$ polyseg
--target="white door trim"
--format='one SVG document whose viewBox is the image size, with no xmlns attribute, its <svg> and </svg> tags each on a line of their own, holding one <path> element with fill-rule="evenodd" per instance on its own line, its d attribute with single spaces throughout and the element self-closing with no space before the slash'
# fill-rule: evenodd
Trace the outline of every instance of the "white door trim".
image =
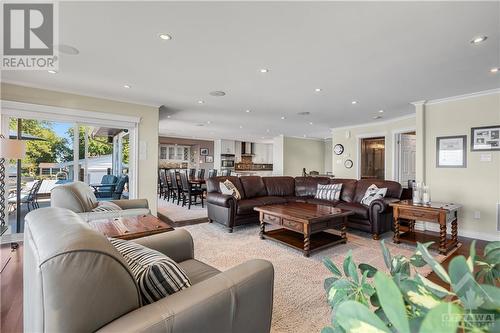
<svg viewBox="0 0 500 333">
<path fill-rule="evenodd" d="M 416 131 L 416 127 L 405 127 L 407 128 L 402 128 L 393 130 L 392 133 L 392 180 L 398 182 L 399 180 L 399 152 L 397 144 L 397 138 L 398 140 L 400 134 L 414 131 L 415 133 Z"/>
</svg>

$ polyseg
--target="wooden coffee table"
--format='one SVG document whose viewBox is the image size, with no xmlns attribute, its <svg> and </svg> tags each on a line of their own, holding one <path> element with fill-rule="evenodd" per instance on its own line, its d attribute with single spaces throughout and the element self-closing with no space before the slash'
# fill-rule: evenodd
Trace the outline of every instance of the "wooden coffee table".
<svg viewBox="0 0 500 333">
<path fill-rule="evenodd" d="M 346 230 L 347 228 L 347 217 L 354 214 L 350 211 L 323 205 L 296 202 L 296 203 L 279 204 L 263 206 L 253 208 L 260 213 L 260 235 L 261 239 L 271 239 L 279 242 L 301 251 L 307 257 L 313 252 L 321 250 L 338 244 L 347 242 Z M 265 223 L 282 226 L 282 228 L 265 232 Z M 340 236 L 326 231 L 330 229 L 340 229 Z"/>
<path fill-rule="evenodd" d="M 91 227 L 109 237 L 129 240 L 174 230 L 171 226 L 154 216 L 149 214 L 149 215 L 128 216 L 112 218 L 108 218 L 96 220 L 92 220 L 88 222 Z"/>
</svg>

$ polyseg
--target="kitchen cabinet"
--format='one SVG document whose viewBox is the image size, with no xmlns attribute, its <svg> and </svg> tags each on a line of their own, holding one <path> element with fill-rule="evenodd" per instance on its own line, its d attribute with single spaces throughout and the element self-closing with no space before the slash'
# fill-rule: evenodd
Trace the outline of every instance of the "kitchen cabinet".
<svg viewBox="0 0 500 333">
<path fill-rule="evenodd" d="M 273 163 L 272 152 L 273 146 L 270 144 L 255 143 L 254 146 L 254 152 L 253 163 L 271 164 Z"/>
<path fill-rule="evenodd" d="M 161 160 L 176 161 L 189 161 L 190 151 L 190 146 L 170 145 L 160 144 L 159 149 L 159 159 Z"/>
<path fill-rule="evenodd" d="M 221 140 L 221 154 L 235 154 L 235 141 L 233 140 Z"/>
</svg>

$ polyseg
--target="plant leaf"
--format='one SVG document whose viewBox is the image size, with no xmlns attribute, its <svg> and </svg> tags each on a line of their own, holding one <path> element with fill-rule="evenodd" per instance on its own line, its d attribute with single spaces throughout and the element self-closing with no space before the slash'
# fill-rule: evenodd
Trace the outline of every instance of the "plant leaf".
<svg viewBox="0 0 500 333">
<path fill-rule="evenodd" d="M 325 279 L 324 283 L 324 287 L 325 291 L 329 291 L 331 286 L 334 282 L 338 280 L 338 278 L 334 277 L 329 277 Z"/>
<path fill-rule="evenodd" d="M 332 327 L 328 326 L 326 327 L 324 327 L 321 331 L 321 333 L 335 333 L 334 329 Z"/>
<path fill-rule="evenodd" d="M 450 278 L 448 274 L 444 268 L 436 261 L 428 251 L 428 250 L 423 244 L 419 243 L 417 243 L 417 247 L 418 251 L 420 251 L 424 260 L 430 265 L 433 270 L 444 282 L 449 283 L 450 283 Z"/>
<path fill-rule="evenodd" d="M 446 289 L 431 281 L 425 277 L 417 273 L 416 276 L 416 280 L 421 283 L 424 287 L 436 296 L 440 298 L 442 298 L 446 296 L 451 296 L 455 295 L 452 293 Z"/>
<path fill-rule="evenodd" d="M 323 261 L 324 265 L 328 268 L 331 273 L 338 277 L 341 277 L 342 275 L 340 271 L 330 258 L 324 258 Z"/>
<path fill-rule="evenodd" d="M 473 240 L 470 247 L 470 251 L 469 256 L 467 260 L 467 263 L 470 271 L 473 272 L 474 270 L 474 265 L 476 257 L 476 240 Z"/>
<path fill-rule="evenodd" d="M 331 286 L 328 292 L 327 299 L 328 297 L 328 302 L 332 308 L 334 308 L 345 300 L 350 300 L 349 295 L 352 295 L 353 293 L 352 287 L 350 282 L 346 280 L 336 280 Z"/>
<path fill-rule="evenodd" d="M 457 306 L 451 303 L 444 303 L 437 306 L 430 310 L 425 317 L 420 327 L 419 333 L 456 333 L 459 323 L 462 318 L 461 313 L 462 315 L 461 309 Z"/>
<path fill-rule="evenodd" d="M 381 332 L 390 333 L 390 331 L 382 320 L 381 320 L 365 306 L 355 301 L 348 301 L 341 304 L 338 308 L 336 314 L 336 318 L 340 326 L 348 332 L 353 333 L 377 333 Z"/>
<path fill-rule="evenodd" d="M 349 272 L 349 265 L 351 261 L 352 263 L 352 250 L 349 250 L 346 257 L 343 262 L 343 266 L 344 274 L 348 277 L 350 277 Z"/>
<path fill-rule="evenodd" d="M 397 330 L 402 333 L 409 333 L 410 329 L 402 294 L 394 281 L 386 275 L 380 272 L 377 272 L 374 279 L 376 291 L 382 308 L 386 316 Z"/>
<path fill-rule="evenodd" d="M 380 243 L 381 245 L 384 261 L 386 265 L 387 268 L 392 271 L 392 260 L 391 255 L 389 251 L 385 245 L 385 240 L 382 240 Z"/>
<path fill-rule="evenodd" d="M 366 270 L 368 272 L 367 276 L 368 278 L 372 278 L 375 274 L 377 271 L 378 270 L 374 267 L 370 265 L 365 263 L 362 263 L 358 265 L 358 267 L 363 274 Z"/>
<path fill-rule="evenodd" d="M 487 256 L 490 252 L 498 250 L 500 250 L 500 241 L 494 241 L 487 244 L 484 249 L 484 255 Z"/>
</svg>

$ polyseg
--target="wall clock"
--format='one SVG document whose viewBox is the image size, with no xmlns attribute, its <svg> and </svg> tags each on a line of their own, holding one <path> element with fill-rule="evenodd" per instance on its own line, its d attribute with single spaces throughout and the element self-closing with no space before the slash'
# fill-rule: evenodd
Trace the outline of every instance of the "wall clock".
<svg viewBox="0 0 500 333">
<path fill-rule="evenodd" d="M 336 144 L 333 149 L 334 153 L 337 155 L 341 155 L 344 151 L 344 146 L 341 144 Z"/>
<path fill-rule="evenodd" d="M 346 161 L 345 159 L 344 166 L 349 169 L 353 167 L 353 161 L 349 159 L 347 159 Z"/>
</svg>

